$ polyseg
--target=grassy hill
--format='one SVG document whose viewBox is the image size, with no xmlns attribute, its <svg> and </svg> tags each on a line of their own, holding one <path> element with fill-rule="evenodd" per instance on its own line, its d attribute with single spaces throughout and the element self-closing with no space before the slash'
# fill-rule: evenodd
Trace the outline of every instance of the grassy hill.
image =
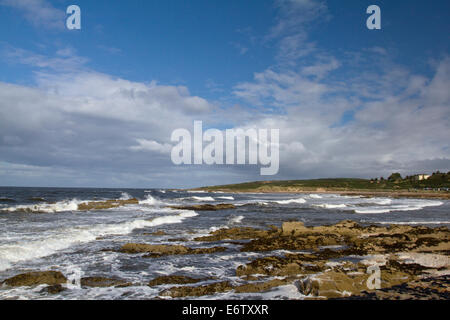
<svg viewBox="0 0 450 320">
<path fill-rule="evenodd" d="M 236 184 L 203 187 L 198 189 L 213 191 L 253 192 L 265 192 L 276 191 L 280 192 L 284 191 L 288 192 L 305 191 L 351 191 L 355 190 L 378 191 L 400 191 L 423 190 L 431 189 L 433 190 L 450 188 L 450 173 L 438 173 L 432 175 L 429 179 L 425 180 L 417 181 L 412 177 L 392 179 L 366 179 L 346 178 L 324 179 L 300 180 L 259 181 Z"/>
</svg>

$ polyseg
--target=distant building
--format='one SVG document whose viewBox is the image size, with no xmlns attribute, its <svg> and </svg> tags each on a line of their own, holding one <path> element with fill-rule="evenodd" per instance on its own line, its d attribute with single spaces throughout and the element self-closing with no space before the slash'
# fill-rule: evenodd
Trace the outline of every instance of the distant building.
<svg viewBox="0 0 450 320">
<path fill-rule="evenodd" d="M 414 176 L 414 179 L 417 181 L 426 180 L 432 175 L 424 174 L 418 174 Z"/>
</svg>

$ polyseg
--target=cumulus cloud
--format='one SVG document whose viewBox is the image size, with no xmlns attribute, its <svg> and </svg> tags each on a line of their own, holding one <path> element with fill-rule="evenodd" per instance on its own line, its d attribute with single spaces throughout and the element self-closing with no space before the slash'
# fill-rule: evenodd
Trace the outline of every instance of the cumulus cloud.
<svg viewBox="0 0 450 320">
<path fill-rule="evenodd" d="M 35 71 L 35 85 L 20 85 L 0 82 L 0 176 L 3 184 L 26 185 L 34 184 L 88 186 L 183 187 L 227 183 L 261 179 L 258 166 L 174 166 L 170 160 L 171 132 L 178 128 L 192 129 L 194 120 L 203 120 L 204 127 L 280 129 L 280 172 L 274 179 L 333 177 L 375 177 L 395 171 L 408 174 L 415 172 L 446 171 L 450 169 L 450 92 L 450 58 L 446 57 L 437 62 L 429 75 L 419 74 L 391 60 L 388 49 L 376 47 L 338 56 L 324 50 L 309 40 L 305 25 L 316 19 L 326 19 L 329 15 L 323 2 L 308 0 L 276 1 L 279 16 L 265 39 L 276 44 L 275 64 L 257 71 L 251 81 L 237 83 L 230 94 L 238 103 L 231 107 L 224 107 L 190 93 L 188 87 L 161 84 L 156 81 L 138 82 L 98 72 L 87 67 L 88 59 L 79 56 L 70 48 L 62 48 L 53 55 L 46 56 L 8 46 L 2 54 L 11 62 L 26 64 Z M 209 85 L 223 93 L 223 88 L 210 80 Z"/>
</svg>

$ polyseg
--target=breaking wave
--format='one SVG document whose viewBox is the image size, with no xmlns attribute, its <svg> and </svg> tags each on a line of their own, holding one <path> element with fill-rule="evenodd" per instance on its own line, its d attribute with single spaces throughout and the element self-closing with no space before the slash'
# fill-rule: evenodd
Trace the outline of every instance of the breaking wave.
<svg viewBox="0 0 450 320">
<path fill-rule="evenodd" d="M 181 223 L 184 219 L 199 215 L 194 211 L 180 210 L 179 215 L 171 215 L 159 217 L 149 220 L 140 219 L 121 223 L 111 224 L 88 225 L 63 229 L 58 233 L 44 239 L 22 242 L 18 242 L 14 244 L 0 245 L 0 271 L 8 269 L 15 263 L 30 260 L 47 256 L 70 247 L 73 245 L 94 241 L 97 237 L 106 236 L 114 234 L 127 234 L 138 228 L 151 227 L 167 224 Z"/>
<path fill-rule="evenodd" d="M 347 208 L 347 205 L 345 204 L 330 204 L 324 203 L 326 204 L 317 204 L 313 206 L 329 209 L 346 208 Z"/>
<path fill-rule="evenodd" d="M 212 197 L 208 196 L 204 197 L 193 196 L 191 197 L 190 198 L 197 201 L 214 201 L 216 200 Z"/>
<path fill-rule="evenodd" d="M 19 205 L 11 207 L 2 208 L 0 211 L 9 212 L 17 212 L 40 213 L 53 213 L 67 211 L 75 211 L 78 209 L 78 205 L 87 201 L 81 201 L 77 199 L 73 199 L 69 200 L 65 200 L 54 203 L 47 203 L 27 205 Z"/>
<path fill-rule="evenodd" d="M 161 201 L 155 198 L 148 194 L 144 200 L 139 200 L 139 204 L 142 205 L 150 205 L 154 206 L 164 204 Z"/>
<path fill-rule="evenodd" d="M 132 198 L 131 195 L 125 192 L 122 192 L 120 197 L 119 200 L 128 200 Z"/>
<path fill-rule="evenodd" d="M 301 204 L 306 203 L 306 200 L 302 198 L 298 198 L 296 199 L 291 199 L 275 201 L 273 202 L 280 204 L 286 204 L 297 203 Z"/>
<path fill-rule="evenodd" d="M 220 199 L 229 200 L 234 200 L 234 197 L 230 196 L 220 196 L 216 198 Z"/>
</svg>

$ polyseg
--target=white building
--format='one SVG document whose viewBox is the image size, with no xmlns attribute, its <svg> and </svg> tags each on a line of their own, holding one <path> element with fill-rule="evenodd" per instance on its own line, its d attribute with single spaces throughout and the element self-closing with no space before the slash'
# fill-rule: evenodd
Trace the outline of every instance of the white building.
<svg viewBox="0 0 450 320">
<path fill-rule="evenodd" d="M 415 178 L 415 180 L 419 181 L 423 180 L 427 180 L 431 175 L 425 174 L 419 174 L 414 176 Z"/>
</svg>

